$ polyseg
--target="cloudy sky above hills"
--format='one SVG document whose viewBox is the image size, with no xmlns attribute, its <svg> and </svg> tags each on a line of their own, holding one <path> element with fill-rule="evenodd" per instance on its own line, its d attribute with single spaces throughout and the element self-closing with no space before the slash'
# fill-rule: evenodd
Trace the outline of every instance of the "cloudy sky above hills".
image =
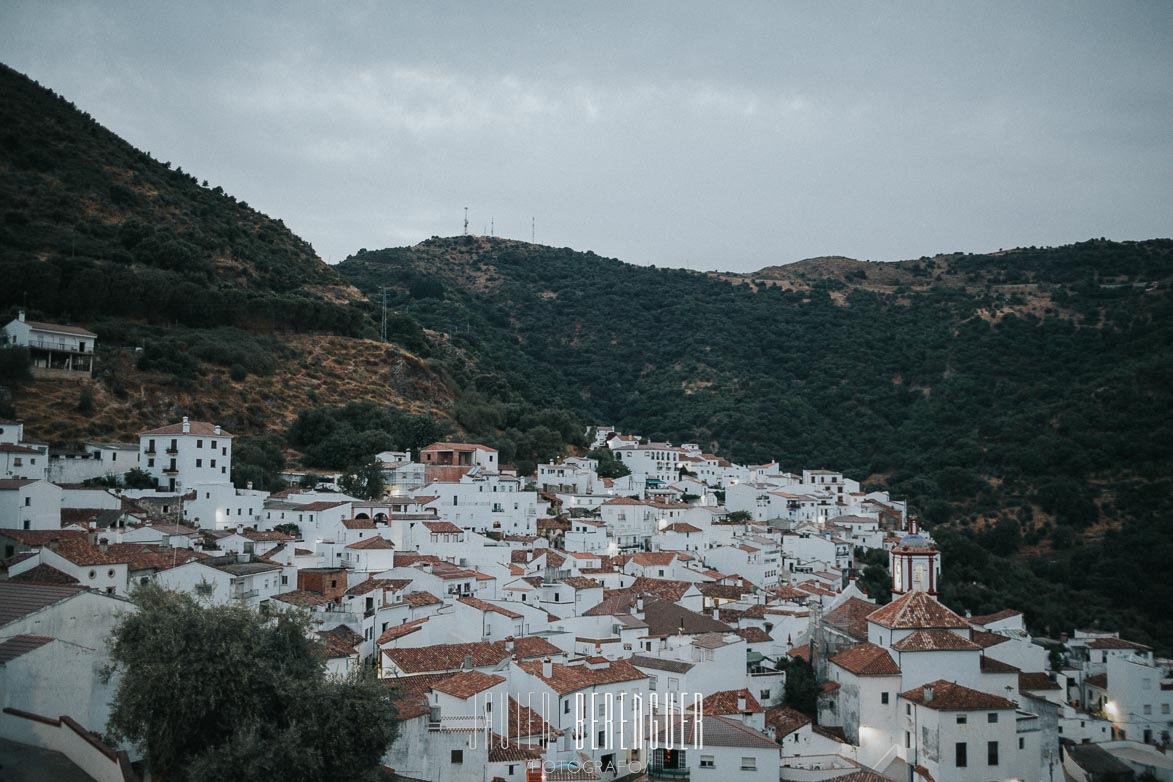
<svg viewBox="0 0 1173 782">
<path fill-rule="evenodd" d="M 334 263 L 357 249 L 399 245 L 460 232 L 467 204 L 471 231 L 528 240 L 534 218 L 537 240 L 647 264 L 742 271 L 827 253 L 887 261 L 949 251 L 1066 243 L 1094 237 L 1137 239 L 1171 235 L 1173 206 L 1173 3 L 870 3 L 370 3 L 318 4 L 15 2 L 0 3 L 0 60 L 59 92 L 133 144 L 225 189 L 290 226 Z"/>
</svg>

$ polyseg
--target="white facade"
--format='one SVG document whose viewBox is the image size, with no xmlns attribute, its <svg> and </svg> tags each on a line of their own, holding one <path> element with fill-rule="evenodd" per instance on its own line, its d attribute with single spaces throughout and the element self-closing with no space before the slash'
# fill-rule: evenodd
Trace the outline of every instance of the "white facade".
<svg viewBox="0 0 1173 782">
<path fill-rule="evenodd" d="M 141 433 L 139 437 L 139 467 L 157 481 L 159 486 L 171 491 L 184 491 L 198 484 L 231 484 L 232 435 L 222 430 L 219 425 L 202 422 L 192 422 L 185 416 L 180 423 Z"/>
<path fill-rule="evenodd" d="M 31 530 L 52 530 L 61 528 L 62 489 L 44 480 L 18 479 L 0 479 L 0 529 Z"/>
</svg>

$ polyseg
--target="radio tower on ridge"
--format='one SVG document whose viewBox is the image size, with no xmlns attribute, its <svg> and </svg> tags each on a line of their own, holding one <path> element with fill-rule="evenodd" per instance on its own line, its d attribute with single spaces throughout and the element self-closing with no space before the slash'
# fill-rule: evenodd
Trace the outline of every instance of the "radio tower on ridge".
<svg viewBox="0 0 1173 782">
<path fill-rule="evenodd" d="M 464 209 L 465 213 L 464 219 L 463 232 L 466 237 L 468 234 L 468 209 L 467 205 Z"/>
</svg>

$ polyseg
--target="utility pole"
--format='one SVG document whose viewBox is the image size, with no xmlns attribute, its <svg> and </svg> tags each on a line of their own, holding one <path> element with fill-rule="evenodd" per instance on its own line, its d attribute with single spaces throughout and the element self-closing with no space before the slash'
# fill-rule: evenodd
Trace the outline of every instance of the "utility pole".
<svg viewBox="0 0 1173 782">
<path fill-rule="evenodd" d="M 465 214 L 464 219 L 463 233 L 466 237 L 468 234 L 468 206 L 464 207 Z"/>
</svg>

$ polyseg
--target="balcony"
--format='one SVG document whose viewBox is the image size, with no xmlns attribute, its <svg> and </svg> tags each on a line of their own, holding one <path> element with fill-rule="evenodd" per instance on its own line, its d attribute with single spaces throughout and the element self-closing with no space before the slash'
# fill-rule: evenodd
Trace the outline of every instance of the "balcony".
<svg viewBox="0 0 1173 782">
<path fill-rule="evenodd" d="M 179 471 L 177 467 L 171 466 L 163 468 L 162 473 L 169 475 L 177 475 Z"/>
<path fill-rule="evenodd" d="M 165 454 L 173 456 L 178 455 L 178 451 L 177 447 L 170 447 L 166 449 Z"/>
<path fill-rule="evenodd" d="M 259 590 L 255 589 L 250 590 L 239 590 L 233 593 L 233 598 L 239 600 L 245 600 L 250 599 L 259 595 Z"/>
<path fill-rule="evenodd" d="M 158 453 L 157 452 L 155 448 L 150 448 L 146 450 L 143 453 L 149 456 L 154 456 Z"/>
<path fill-rule="evenodd" d="M 83 354 L 89 352 L 83 348 L 79 348 L 76 344 L 72 344 L 62 341 L 58 341 L 35 339 L 30 339 L 27 347 L 49 350 L 76 353 Z"/>
</svg>

